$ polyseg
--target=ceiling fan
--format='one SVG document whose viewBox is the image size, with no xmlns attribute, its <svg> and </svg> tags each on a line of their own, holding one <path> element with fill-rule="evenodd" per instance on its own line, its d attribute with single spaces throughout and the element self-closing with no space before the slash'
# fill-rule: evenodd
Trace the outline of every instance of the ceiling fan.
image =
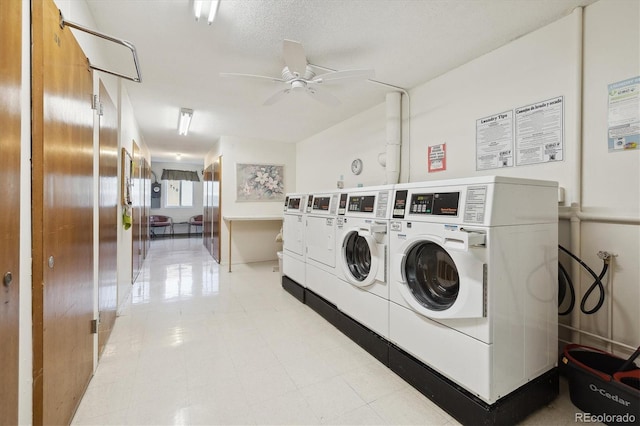
<svg viewBox="0 0 640 426">
<path fill-rule="evenodd" d="M 370 79 L 374 77 L 374 69 L 357 69 L 327 72 L 319 75 L 313 70 L 313 66 L 309 64 L 302 45 L 300 42 L 285 39 L 283 43 L 283 54 L 285 65 L 280 78 L 248 74 L 230 73 L 220 73 L 224 77 L 238 77 L 266 80 L 286 85 L 265 100 L 264 105 L 271 105 L 282 99 L 287 94 L 300 91 L 305 93 L 318 101 L 328 105 L 335 106 L 340 105 L 340 100 L 321 86 L 332 84 L 345 83 L 350 81 Z"/>
</svg>

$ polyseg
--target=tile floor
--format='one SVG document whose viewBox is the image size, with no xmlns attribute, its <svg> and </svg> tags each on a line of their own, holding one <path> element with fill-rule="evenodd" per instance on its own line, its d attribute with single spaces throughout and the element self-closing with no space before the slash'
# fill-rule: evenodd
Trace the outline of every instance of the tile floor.
<svg viewBox="0 0 640 426">
<path fill-rule="evenodd" d="M 267 424 L 451 425 L 458 423 L 315 313 L 282 289 L 276 262 L 235 265 L 232 274 L 217 266 L 197 238 L 154 239 L 143 270 L 132 290 L 131 301 L 119 317 L 96 372 L 73 420 L 73 425 L 142 424 L 164 425 Z M 576 410 L 569 400 L 564 379 L 561 383 L 561 396 L 549 406 L 526 419 L 524 424 L 561 425 L 573 423 Z"/>
</svg>

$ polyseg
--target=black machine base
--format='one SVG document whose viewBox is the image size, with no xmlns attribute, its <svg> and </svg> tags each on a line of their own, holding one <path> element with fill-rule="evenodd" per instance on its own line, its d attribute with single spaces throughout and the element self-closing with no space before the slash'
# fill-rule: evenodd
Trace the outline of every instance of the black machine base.
<svg viewBox="0 0 640 426">
<path fill-rule="evenodd" d="M 340 331 L 360 346 L 386 366 L 389 366 L 389 344 L 387 340 L 369 329 L 345 314 L 338 312 L 338 324 L 335 325 Z"/>
<path fill-rule="evenodd" d="M 411 385 L 426 396 L 461 423 L 471 425 L 514 425 L 535 411 L 545 406 L 556 398 L 559 393 L 559 376 L 557 368 L 553 369 L 524 385 L 491 405 L 481 400 L 469 392 L 394 345 L 389 346 L 389 368 Z"/>
<path fill-rule="evenodd" d="M 312 291 L 306 288 L 305 293 L 305 302 L 307 305 L 331 324 L 337 328 L 338 326 L 339 314 L 340 314 L 336 306 Z"/>
<path fill-rule="evenodd" d="M 300 285 L 296 282 L 284 274 L 282 277 L 282 286 L 286 291 L 292 295 L 301 302 L 305 304 L 305 288 Z"/>
</svg>

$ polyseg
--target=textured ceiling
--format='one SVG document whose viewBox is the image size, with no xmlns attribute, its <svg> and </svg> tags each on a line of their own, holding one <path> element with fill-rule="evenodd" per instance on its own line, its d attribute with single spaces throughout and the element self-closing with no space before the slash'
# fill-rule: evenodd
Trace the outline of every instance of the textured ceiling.
<svg viewBox="0 0 640 426">
<path fill-rule="evenodd" d="M 200 162 L 216 140 L 222 135 L 290 142 L 297 142 L 384 101 L 388 88 L 365 81 L 331 87 L 331 92 L 343 102 L 338 107 L 328 107 L 301 93 L 292 93 L 274 105 L 263 107 L 262 102 L 281 87 L 275 83 L 218 76 L 222 71 L 279 77 L 283 67 L 282 46 L 283 38 L 302 42 L 310 63 L 333 69 L 374 68 L 375 80 L 410 89 L 568 14 L 577 6 L 590 4 L 595 0 L 222 0 L 214 25 L 208 26 L 205 18 L 195 22 L 191 0 L 86 0 L 100 31 L 131 41 L 138 51 L 143 79 L 141 84 L 125 82 L 138 124 L 154 161 L 174 160 L 176 153 L 182 153 L 183 161 Z M 190 133 L 186 136 L 177 136 L 177 117 L 180 106 L 195 109 Z M 113 63 L 122 64 L 122 71 L 129 73 L 130 56 L 107 53 Z"/>
</svg>

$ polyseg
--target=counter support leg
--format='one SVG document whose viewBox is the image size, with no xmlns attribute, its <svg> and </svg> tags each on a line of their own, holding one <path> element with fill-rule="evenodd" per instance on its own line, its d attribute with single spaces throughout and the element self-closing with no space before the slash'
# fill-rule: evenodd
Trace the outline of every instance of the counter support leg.
<svg viewBox="0 0 640 426">
<path fill-rule="evenodd" d="M 232 269 L 232 262 L 231 264 L 232 258 L 232 222 L 234 222 L 230 220 L 229 223 L 229 235 L 228 254 L 228 260 L 229 264 L 228 268 L 228 272 L 232 272 L 231 267 Z"/>
</svg>

